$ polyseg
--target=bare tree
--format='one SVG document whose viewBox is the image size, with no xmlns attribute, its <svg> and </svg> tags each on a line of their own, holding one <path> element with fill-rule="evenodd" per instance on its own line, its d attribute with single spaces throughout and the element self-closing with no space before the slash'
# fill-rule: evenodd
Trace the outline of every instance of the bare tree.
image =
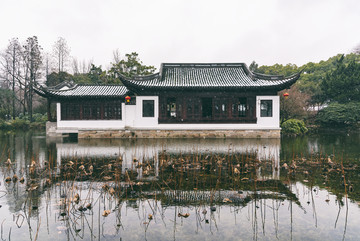
<svg viewBox="0 0 360 241">
<path fill-rule="evenodd" d="M 16 115 L 16 109 L 15 105 L 16 97 L 16 83 L 21 80 L 22 76 L 21 75 L 21 68 L 22 52 L 22 48 L 17 38 L 14 38 L 10 40 L 9 44 L 4 52 L 1 56 L 1 60 L 0 60 L 3 71 L 4 79 L 7 83 L 9 89 L 11 85 L 12 97 L 11 95 L 12 109 L 12 118 L 14 119 Z"/>
<path fill-rule="evenodd" d="M 74 75 L 79 74 L 80 72 L 80 68 L 79 64 L 80 65 L 76 57 L 73 57 L 72 60 L 72 70 Z"/>
<path fill-rule="evenodd" d="M 24 95 L 27 97 L 27 102 L 30 121 L 32 121 L 32 114 L 33 94 L 33 87 L 37 84 L 37 80 L 39 79 L 41 74 L 40 71 L 42 64 L 42 55 L 41 53 L 42 49 L 38 42 L 37 36 L 33 36 L 28 38 L 24 46 L 24 53 L 23 57 L 27 71 L 25 79 L 25 92 L 28 92 Z"/>
<path fill-rule="evenodd" d="M 91 60 L 86 62 L 85 60 L 82 61 L 81 70 L 82 68 L 82 73 L 89 73 L 91 69 L 92 63 L 95 61 Z"/>
<path fill-rule="evenodd" d="M 114 64 L 116 64 L 120 62 L 121 61 L 121 57 L 119 49 L 115 49 L 117 50 L 113 50 L 113 58 Z"/>
<path fill-rule="evenodd" d="M 65 70 L 66 64 L 69 59 L 70 53 L 70 48 L 69 48 L 65 39 L 61 37 L 59 37 L 57 41 L 54 43 L 53 48 L 53 52 L 58 68 L 58 72 L 64 72 Z"/>
<path fill-rule="evenodd" d="M 53 63 L 52 58 L 50 53 L 45 53 L 43 54 L 44 64 L 45 72 L 46 82 L 48 81 L 48 77 L 51 73 L 52 72 L 54 71 L 53 67 Z"/>
<path fill-rule="evenodd" d="M 72 70 L 74 75 L 79 74 L 84 74 L 89 73 L 90 69 L 91 69 L 91 65 L 92 61 L 90 61 L 86 62 L 85 60 L 81 61 L 80 62 L 77 58 L 73 57 L 72 60 Z"/>
</svg>

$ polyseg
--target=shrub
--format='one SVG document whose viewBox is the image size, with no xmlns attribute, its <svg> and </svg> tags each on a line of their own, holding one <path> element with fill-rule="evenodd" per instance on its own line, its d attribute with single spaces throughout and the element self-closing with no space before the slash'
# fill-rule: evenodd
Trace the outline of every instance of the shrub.
<svg viewBox="0 0 360 241">
<path fill-rule="evenodd" d="M 282 133 L 286 135 L 301 135 L 305 134 L 308 130 L 305 125 L 304 121 L 296 119 L 290 119 L 282 123 L 281 127 L 282 129 Z"/>
<path fill-rule="evenodd" d="M 25 119 L 15 118 L 14 120 L 10 121 L 10 123 L 13 129 L 16 130 L 24 130 L 28 129 L 30 125 L 30 121 Z"/>
<path fill-rule="evenodd" d="M 0 119 L 0 130 L 26 130 L 30 128 L 31 129 L 43 129 L 47 120 L 47 116 L 48 115 L 44 114 L 37 113 L 33 115 L 33 122 L 31 123 L 28 115 L 25 115 L 21 114 L 14 120 L 5 121 Z"/>
<path fill-rule="evenodd" d="M 7 130 L 11 129 L 11 125 L 9 124 L 10 123 L 0 119 L 0 130 Z"/>
<path fill-rule="evenodd" d="M 20 119 L 29 120 L 29 117 L 27 113 L 25 115 L 22 113 L 20 113 L 18 117 Z"/>
<path fill-rule="evenodd" d="M 344 104 L 336 103 L 332 103 L 323 109 L 319 111 L 316 117 L 316 121 L 322 126 L 335 127 L 340 127 L 353 126 L 357 125 L 360 120 L 360 102 L 351 102 Z"/>
<path fill-rule="evenodd" d="M 45 114 L 37 113 L 33 115 L 33 121 L 36 122 L 41 123 L 45 123 L 47 120 L 47 114 Z"/>
</svg>

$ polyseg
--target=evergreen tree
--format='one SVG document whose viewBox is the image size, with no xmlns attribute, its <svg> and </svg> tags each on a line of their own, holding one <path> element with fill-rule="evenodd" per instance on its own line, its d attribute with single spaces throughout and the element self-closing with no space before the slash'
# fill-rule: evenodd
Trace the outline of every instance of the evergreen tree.
<svg viewBox="0 0 360 241">
<path fill-rule="evenodd" d="M 155 72 L 156 68 L 153 66 L 149 66 L 143 65 L 142 61 L 138 58 L 138 53 L 134 52 L 130 53 L 132 54 L 126 54 L 126 59 L 121 59 L 118 63 L 114 63 L 109 71 L 109 73 L 112 77 L 117 78 L 120 74 L 128 77 L 137 76 L 142 76 L 151 74 Z"/>
<path fill-rule="evenodd" d="M 321 88 L 324 94 L 329 101 L 336 101 L 340 103 L 346 103 L 354 101 L 360 101 L 360 64 L 353 60 L 349 64 L 345 64 L 343 57 L 338 60 L 337 68 L 334 71 L 327 73 L 325 78 L 321 84 Z"/>
</svg>

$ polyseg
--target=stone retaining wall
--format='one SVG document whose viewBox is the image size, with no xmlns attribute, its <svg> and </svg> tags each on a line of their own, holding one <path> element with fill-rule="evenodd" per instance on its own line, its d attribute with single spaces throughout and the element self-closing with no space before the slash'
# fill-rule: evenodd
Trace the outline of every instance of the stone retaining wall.
<svg viewBox="0 0 360 241">
<path fill-rule="evenodd" d="M 113 130 L 99 131 L 89 130 L 78 130 L 78 139 L 95 138 L 280 138 L 280 129 L 277 130 Z"/>
<path fill-rule="evenodd" d="M 58 134 L 57 133 L 57 124 L 58 123 L 54 122 L 47 121 L 46 124 L 46 132 L 47 136 L 51 136 L 51 137 L 60 135 Z"/>
</svg>

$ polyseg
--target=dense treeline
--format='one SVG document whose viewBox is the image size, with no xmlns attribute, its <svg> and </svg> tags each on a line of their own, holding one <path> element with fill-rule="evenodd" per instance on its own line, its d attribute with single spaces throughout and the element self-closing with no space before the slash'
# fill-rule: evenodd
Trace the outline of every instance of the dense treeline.
<svg viewBox="0 0 360 241">
<path fill-rule="evenodd" d="M 156 69 L 152 66 L 146 66 L 140 60 L 138 54 L 134 52 L 121 57 L 118 50 L 113 52 L 113 58 L 108 69 L 104 70 L 101 66 L 97 66 L 90 61 L 79 61 L 70 55 L 70 49 L 65 39 L 60 37 L 54 44 L 51 52 L 45 52 L 39 43 L 37 37 L 33 36 L 21 43 L 17 38 L 11 39 L 7 47 L 1 51 L 0 60 L 0 120 L 25 121 L 31 122 L 35 119 L 47 120 L 39 117 L 38 113 L 45 114 L 46 110 L 46 102 L 34 93 L 33 88 L 40 84 L 48 86 L 54 86 L 65 81 L 83 84 L 121 84 L 117 75 L 121 74 L 126 76 L 143 75 L 154 73 Z M 310 62 L 302 66 L 291 64 L 284 65 L 278 64 L 270 66 L 260 66 L 255 62 L 251 63 L 250 69 L 255 72 L 264 74 L 288 76 L 297 72 L 302 71 L 300 79 L 289 90 L 285 90 L 280 93 L 281 101 L 281 123 L 287 122 L 284 127 L 295 129 L 304 122 L 309 125 L 334 126 L 338 127 L 351 126 L 357 126 L 360 120 L 359 108 L 356 108 L 360 102 L 360 49 L 355 49 L 354 53 L 344 55 L 340 54 L 318 63 Z M 285 92 L 290 93 L 288 98 L 282 97 Z M 32 114 L 37 112 L 36 119 Z"/>
<path fill-rule="evenodd" d="M 70 49 L 65 39 L 60 37 L 54 44 L 51 52 L 45 52 L 39 43 L 37 37 L 33 36 L 28 38 L 22 43 L 16 38 L 10 40 L 8 46 L 0 52 L 0 129 L 14 128 L 19 126 L 21 122 L 26 129 L 32 122 L 40 120 L 45 123 L 46 101 L 35 94 L 34 89 L 39 85 L 54 86 L 65 81 L 82 84 L 121 84 L 118 75 L 122 74 L 126 76 L 141 75 L 145 75 L 153 73 L 156 69 L 152 66 L 143 65 L 135 51 L 122 57 L 117 50 L 113 52 L 113 61 L 109 70 L 103 70 L 101 66 L 96 66 L 90 61 L 79 61 L 75 58 L 70 58 Z M 39 113 L 44 115 L 39 119 Z"/>
<path fill-rule="evenodd" d="M 297 66 L 292 64 L 284 65 L 277 64 L 270 66 L 259 66 L 254 62 L 249 66 L 253 71 L 265 74 L 278 74 L 286 76 L 290 75 L 296 72 L 302 71 L 301 77 L 291 89 L 282 91 L 281 96 L 281 122 L 283 123 L 290 119 L 296 119 L 303 120 L 308 124 L 314 124 L 329 127 L 357 127 L 360 121 L 360 109 L 358 108 L 360 100 L 360 56 L 359 51 L 345 55 L 341 54 L 332 57 L 325 61 L 321 61 L 317 63 L 310 62 L 302 66 Z M 285 99 L 282 94 L 286 92 L 289 92 L 289 97 Z M 296 127 L 295 121 L 293 127 Z"/>
</svg>

